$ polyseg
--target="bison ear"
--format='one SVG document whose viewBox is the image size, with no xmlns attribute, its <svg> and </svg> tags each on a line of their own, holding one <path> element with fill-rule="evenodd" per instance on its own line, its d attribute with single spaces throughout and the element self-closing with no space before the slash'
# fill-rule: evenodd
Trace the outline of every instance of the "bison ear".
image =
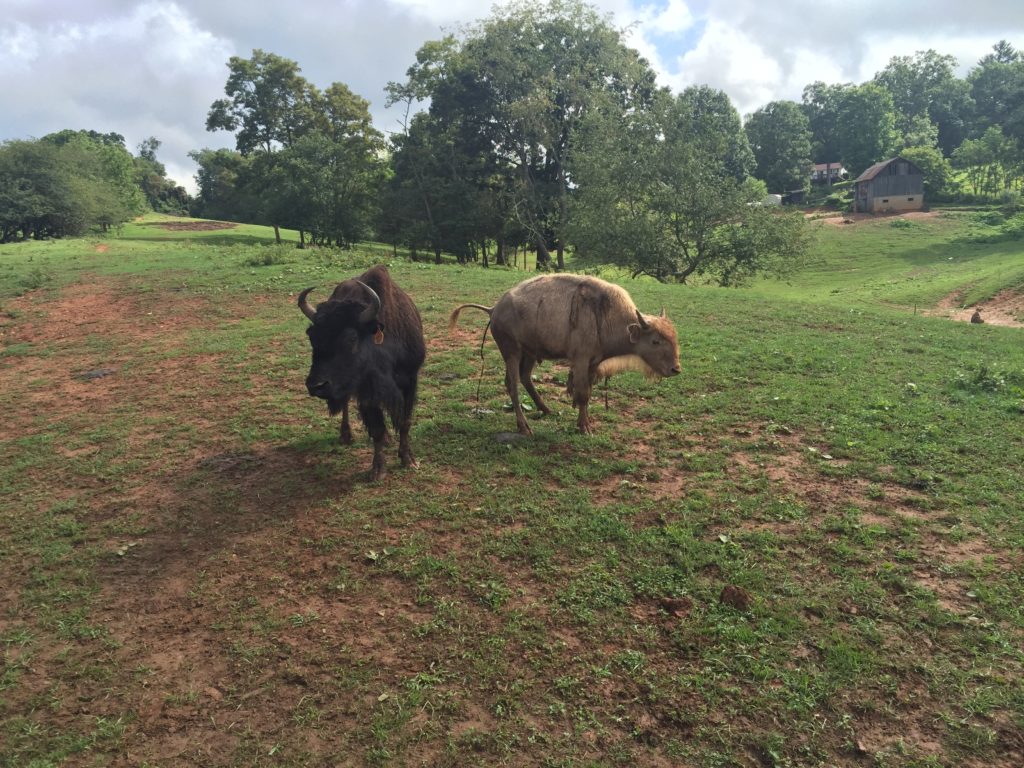
<svg viewBox="0 0 1024 768">
<path fill-rule="evenodd" d="M 639 334 L 641 331 L 641 326 L 637 324 L 631 324 L 627 326 L 627 330 L 630 343 L 637 343 Z"/>
<path fill-rule="evenodd" d="M 635 310 L 639 325 L 641 329 L 646 330 L 648 327 L 648 323 L 638 309 Z"/>
</svg>

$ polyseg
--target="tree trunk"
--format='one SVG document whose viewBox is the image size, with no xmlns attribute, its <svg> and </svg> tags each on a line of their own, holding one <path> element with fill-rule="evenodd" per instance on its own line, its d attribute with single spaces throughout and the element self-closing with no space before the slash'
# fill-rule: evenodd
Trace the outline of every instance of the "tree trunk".
<svg viewBox="0 0 1024 768">
<path fill-rule="evenodd" d="M 278 244 L 282 243 L 280 232 L 280 228 L 278 224 L 274 224 L 273 227 L 275 234 L 275 243 Z"/>
<path fill-rule="evenodd" d="M 495 263 L 496 265 L 507 266 L 507 261 L 505 253 L 504 241 L 502 239 L 498 239 L 496 244 Z"/>
<path fill-rule="evenodd" d="M 550 265 L 551 259 L 551 255 L 544 242 L 542 237 L 536 237 L 537 254 L 536 267 L 537 271 L 541 271 L 542 267 L 545 268 Z M 524 259 L 524 268 L 525 266 L 525 257 Z"/>
<path fill-rule="evenodd" d="M 486 241 L 481 243 L 482 261 L 482 265 L 484 268 L 488 268 L 488 250 Z"/>
<path fill-rule="evenodd" d="M 299 229 L 300 241 L 298 248 L 303 250 L 305 247 L 305 233 L 303 229 Z"/>
<path fill-rule="evenodd" d="M 434 245 L 435 260 L 435 264 L 439 265 L 442 263 L 441 250 L 440 245 Z"/>
<path fill-rule="evenodd" d="M 565 266 L 564 263 L 564 245 L 560 238 L 557 244 L 557 271 L 564 271 Z"/>
</svg>

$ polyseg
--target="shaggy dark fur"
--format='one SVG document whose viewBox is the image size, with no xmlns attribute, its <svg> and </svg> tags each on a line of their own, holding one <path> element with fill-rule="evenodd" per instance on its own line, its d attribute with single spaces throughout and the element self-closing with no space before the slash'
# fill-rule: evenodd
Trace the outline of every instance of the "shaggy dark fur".
<svg viewBox="0 0 1024 768">
<path fill-rule="evenodd" d="M 309 288 L 299 296 L 299 307 L 313 322 L 306 331 L 312 347 L 312 364 L 305 383 L 310 395 L 326 400 L 330 414 L 342 413 L 340 437 L 343 443 L 352 443 L 348 409 L 349 398 L 355 398 L 361 419 L 374 443 L 374 456 L 370 474 L 375 481 L 387 473 L 382 450 L 388 441 L 385 413 L 399 435 L 399 454 L 403 466 L 416 466 L 408 436 L 416 399 L 419 371 L 425 358 L 425 344 L 420 315 L 413 301 L 391 278 L 386 268 L 378 265 L 359 276 L 340 283 L 329 298 L 312 309 L 306 300 Z M 379 311 L 373 312 L 376 302 L 367 286 L 379 297 Z"/>
</svg>

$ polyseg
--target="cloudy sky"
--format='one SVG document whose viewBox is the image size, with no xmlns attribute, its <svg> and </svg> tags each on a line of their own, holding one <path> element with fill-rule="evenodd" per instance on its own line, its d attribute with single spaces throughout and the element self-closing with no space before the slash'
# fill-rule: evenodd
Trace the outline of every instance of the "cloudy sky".
<svg viewBox="0 0 1024 768">
<path fill-rule="evenodd" d="M 489 4 L 475 0 L 167 0 L 0 0 L 0 139 L 37 137 L 65 128 L 121 132 L 133 151 L 142 139 L 154 135 L 164 143 L 158 154 L 172 177 L 194 191 L 189 149 L 234 146 L 231 134 L 205 132 L 205 117 L 211 103 L 223 95 L 227 58 L 260 48 L 297 61 L 308 79 L 322 88 L 338 80 L 370 101 L 376 126 L 385 132 L 398 130 L 397 114 L 385 111 L 383 87 L 389 80 L 402 80 L 420 44 L 487 15 Z M 776 98 L 800 99 L 803 86 L 813 81 L 864 82 L 892 57 L 930 48 L 957 57 L 962 75 L 1001 38 L 1024 49 L 1024 3 L 1019 0 L 596 0 L 591 4 L 612 15 L 616 26 L 631 28 L 627 41 L 651 62 L 664 84 L 677 91 L 691 84 L 708 84 L 725 91 L 743 115 Z"/>
</svg>

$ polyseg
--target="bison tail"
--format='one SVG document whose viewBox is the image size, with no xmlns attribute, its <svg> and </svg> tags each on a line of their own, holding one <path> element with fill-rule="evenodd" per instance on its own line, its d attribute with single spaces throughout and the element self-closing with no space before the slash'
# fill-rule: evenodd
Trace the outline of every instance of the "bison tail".
<svg viewBox="0 0 1024 768">
<path fill-rule="evenodd" d="M 470 303 L 461 305 L 452 312 L 449 319 L 449 332 L 453 332 L 456 328 L 461 310 L 465 308 L 475 308 L 483 311 L 490 315 L 494 307 L 488 307 L 478 304 Z"/>
</svg>

